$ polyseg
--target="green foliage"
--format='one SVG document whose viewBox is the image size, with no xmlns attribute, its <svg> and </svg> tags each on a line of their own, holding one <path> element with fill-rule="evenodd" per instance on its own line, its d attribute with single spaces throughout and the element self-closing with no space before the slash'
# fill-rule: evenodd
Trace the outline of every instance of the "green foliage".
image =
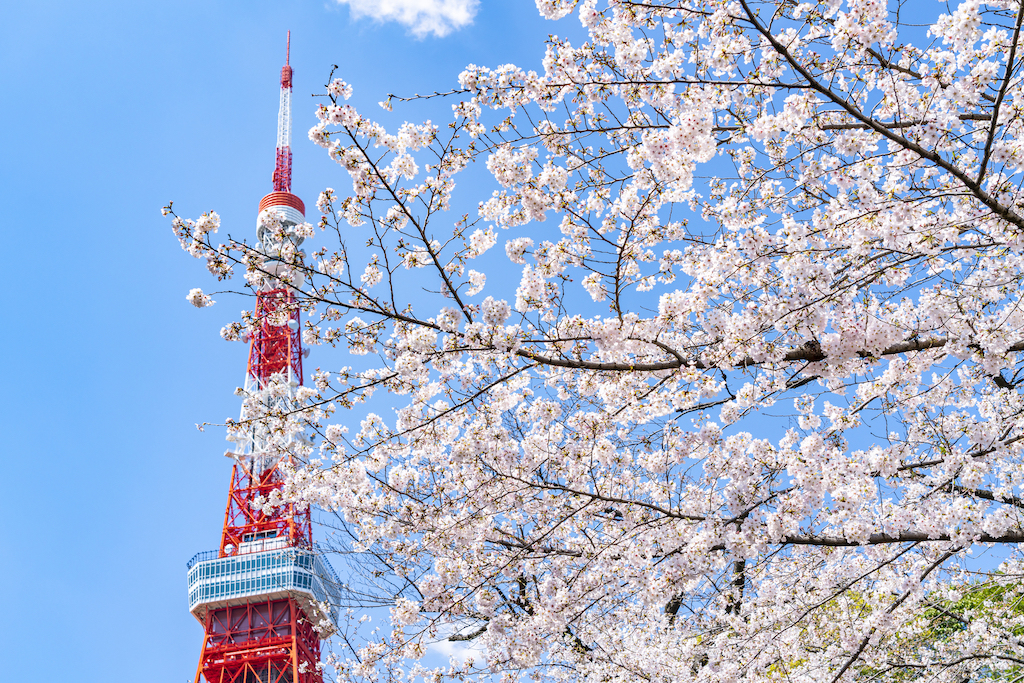
<svg viewBox="0 0 1024 683">
<path fill-rule="evenodd" d="M 927 602 L 918 620 L 899 634 L 889 639 L 888 650 L 890 657 L 884 666 L 864 666 L 857 669 L 859 679 L 866 681 L 884 681 L 888 683 L 900 683 L 931 678 L 936 672 L 933 667 L 921 667 L 921 662 L 954 662 L 978 657 L 977 647 L 971 643 L 974 636 L 971 625 L 993 628 L 1006 635 L 999 640 L 1006 645 L 1005 658 L 996 650 L 986 647 L 984 654 L 992 656 L 994 662 L 1003 662 L 1006 666 L 973 668 L 973 675 L 963 681 L 1021 681 L 1024 677 L 1024 667 L 1015 661 L 1018 649 L 1016 639 L 1024 634 L 1024 589 L 1019 582 L 998 572 L 991 577 L 937 594 Z"/>
<path fill-rule="evenodd" d="M 971 621 L 978 618 L 1002 618 L 1024 615 L 1024 607 L 1020 585 L 999 583 L 997 577 L 973 584 L 964 590 L 962 596 L 956 600 L 944 600 L 928 608 L 923 616 L 929 623 L 928 636 L 936 640 L 945 640 L 954 634 L 967 628 Z M 1014 635 L 1021 635 L 1024 631 L 1024 627 L 1018 626 L 1011 629 Z"/>
</svg>

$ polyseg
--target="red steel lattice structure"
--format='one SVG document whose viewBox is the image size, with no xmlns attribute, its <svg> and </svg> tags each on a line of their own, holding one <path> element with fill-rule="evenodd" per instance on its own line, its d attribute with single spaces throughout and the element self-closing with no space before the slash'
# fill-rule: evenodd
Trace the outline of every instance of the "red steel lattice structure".
<svg viewBox="0 0 1024 683">
<path fill-rule="evenodd" d="M 261 469 L 242 461 L 234 464 L 220 548 L 222 556 L 231 555 L 247 541 L 269 538 L 288 538 L 288 545 L 310 547 L 312 542 L 309 509 L 297 510 L 290 505 L 266 512 L 255 504 L 265 499 L 282 485 L 282 478 L 277 466 Z M 302 382 L 302 352 L 299 328 L 299 313 L 294 304 L 294 298 L 286 288 L 274 288 L 257 292 L 256 318 L 258 326 L 251 342 L 247 373 L 248 383 L 256 388 L 265 387 L 273 375 L 279 374 Z"/>
<path fill-rule="evenodd" d="M 284 485 L 281 467 L 288 458 L 275 452 L 256 432 L 236 451 L 218 556 L 199 563 L 194 573 L 190 563 L 190 602 L 196 602 L 191 611 L 204 626 L 204 641 L 195 680 L 211 683 L 323 683 L 320 668 L 320 637 L 312 624 L 323 622 L 306 595 L 267 583 L 272 562 L 298 562 L 296 550 L 313 551 L 310 511 L 290 505 L 267 507 L 259 505 Z M 247 393 L 259 392 L 275 381 L 285 381 L 291 386 L 301 385 L 303 377 L 299 311 L 291 290 L 268 276 L 257 293 L 256 326 L 251 339 L 246 382 Z M 291 191 L 290 104 L 292 81 L 289 31 L 287 61 L 282 70 L 276 161 L 272 192 L 260 200 L 258 224 L 259 248 L 272 256 L 284 238 L 299 243 L 290 227 L 304 220 L 304 204 Z M 264 212 L 275 211 L 284 227 L 272 233 L 261 228 Z M 242 584 L 262 587 L 255 590 L 239 590 Z"/>
<path fill-rule="evenodd" d="M 319 662 L 319 637 L 292 598 L 255 602 L 208 611 L 205 621 L 206 636 L 197 681 L 201 675 L 211 683 L 322 683 L 322 674 L 314 667 L 303 667 L 302 662 Z"/>
</svg>

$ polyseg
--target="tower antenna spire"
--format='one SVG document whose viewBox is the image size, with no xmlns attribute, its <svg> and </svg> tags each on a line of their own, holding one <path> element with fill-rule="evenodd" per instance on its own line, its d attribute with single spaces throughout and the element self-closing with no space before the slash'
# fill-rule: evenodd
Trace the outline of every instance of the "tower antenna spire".
<svg viewBox="0 0 1024 683">
<path fill-rule="evenodd" d="M 281 84 L 277 132 L 276 161 L 273 177 L 273 189 L 277 192 L 291 192 L 291 178 L 292 154 L 290 149 L 291 129 L 291 100 L 293 71 L 290 65 L 290 29 L 287 34 L 286 57 L 286 62 L 281 71 Z"/>
</svg>

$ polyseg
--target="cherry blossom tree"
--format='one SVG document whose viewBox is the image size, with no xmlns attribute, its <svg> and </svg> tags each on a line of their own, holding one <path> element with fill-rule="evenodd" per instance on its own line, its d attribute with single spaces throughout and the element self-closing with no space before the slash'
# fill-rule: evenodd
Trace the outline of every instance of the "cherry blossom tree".
<svg viewBox="0 0 1024 683">
<path fill-rule="evenodd" d="M 344 169 L 319 198 L 320 230 L 263 219 L 296 247 L 270 252 L 240 240 L 216 241 L 217 217 L 172 218 L 181 245 L 221 279 L 241 270 L 250 286 L 270 278 L 291 287 L 319 367 L 285 412 L 258 395 L 246 396 L 250 422 L 278 438 L 300 460 L 282 496 L 338 514 L 355 548 L 390 577 L 391 624 L 335 654 L 339 677 L 351 680 L 471 675 L 601 681 L 1022 680 L 1023 403 L 1024 95 L 1020 50 L 1021 0 L 966 1 L 956 7 L 924 1 L 536 0 L 540 12 L 580 39 L 549 38 L 541 71 L 468 66 L 450 93 L 384 101 L 414 115 L 418 106 L 450 101 L 452 119 L 387 128 L 346 102 L 352 89 L 333 74 L 309 136 Z M 415 663 L 432 641 L 466 641 L 474 656 L 433 672 Z M 243 339 L 256 320 L 248 312 L 222 332 L 228 340 Z M 195 289 L 189 300 L 207 306 L 213 299 Z"/>
</svg>

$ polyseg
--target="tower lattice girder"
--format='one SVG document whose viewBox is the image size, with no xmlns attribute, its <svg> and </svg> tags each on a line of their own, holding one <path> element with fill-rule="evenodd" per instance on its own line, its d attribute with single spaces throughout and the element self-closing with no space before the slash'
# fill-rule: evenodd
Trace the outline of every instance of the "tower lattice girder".
<svg viewBox="0 0 1024 683">
<path fill-rule="evenodd" d="M 220 548 L 222 556 L 232 554 L 246 542 L 251 543 L 262 540 L 286 538 L 289 546 L 311 546 L 311 517 L 308 509 L 297 510 L 293 505 L 278 506 L 268 511 L 256 506 L 257 501 L 267 500 L 272 492 L 281 488 L 283 481 L 283 476 L 276 465 L 270 469 L 255 473 L 244 464 L 236 463 L 233 467 Z"/>
</svg>

